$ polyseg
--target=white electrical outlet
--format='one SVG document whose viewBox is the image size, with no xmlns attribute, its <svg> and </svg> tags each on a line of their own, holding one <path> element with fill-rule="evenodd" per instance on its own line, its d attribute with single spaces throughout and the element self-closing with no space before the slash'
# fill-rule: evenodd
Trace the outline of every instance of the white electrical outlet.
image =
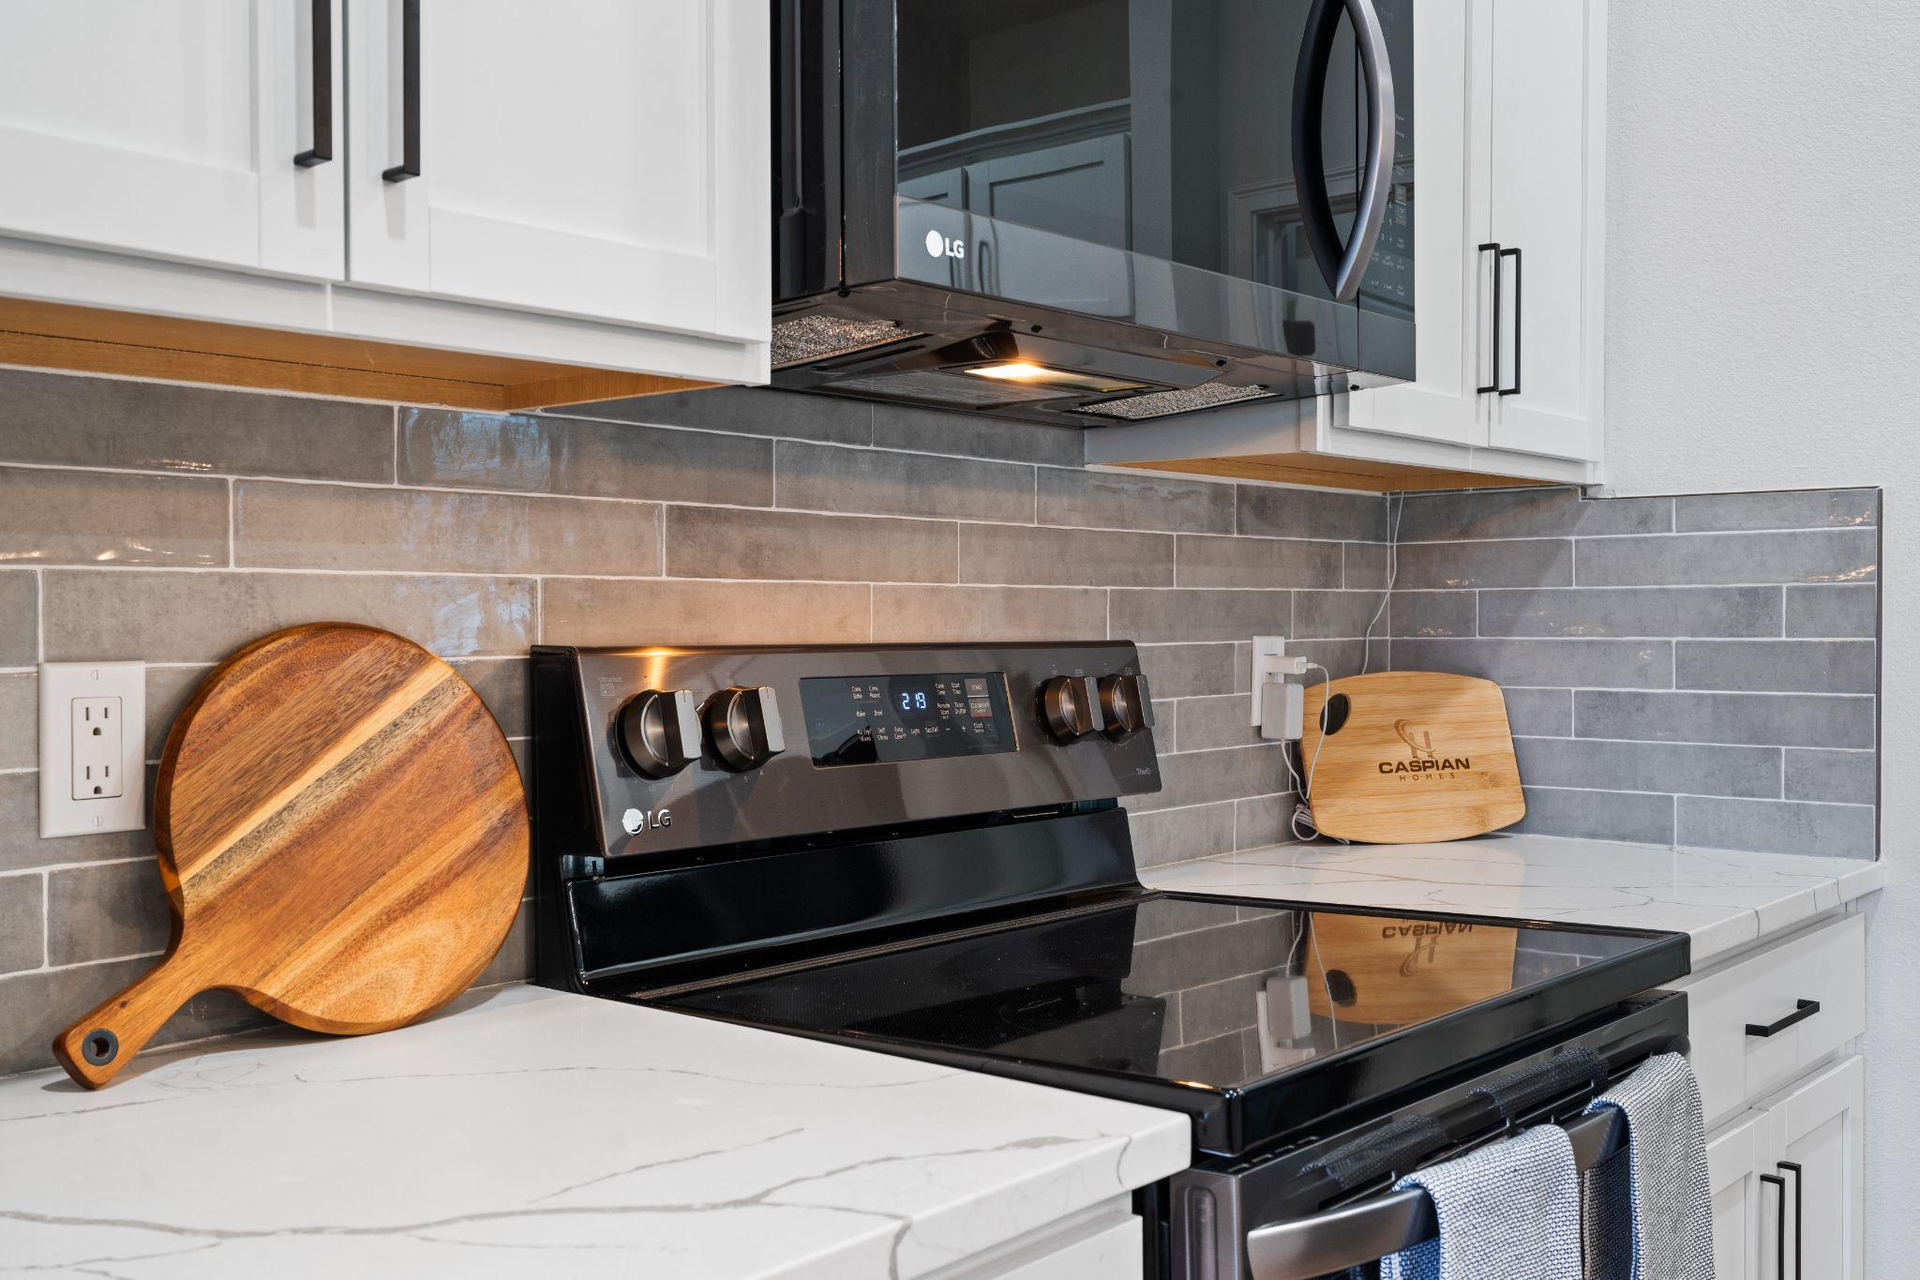
<svg viewBox="0 0 1920 1280">
<path fill-rule="evenodd" d="M 140 829 L 145 826 L 145 685 L 144 662 L 48 663 L 39 666 L 40 784 L 40 835 L 54 837 Z"/>
</svg>

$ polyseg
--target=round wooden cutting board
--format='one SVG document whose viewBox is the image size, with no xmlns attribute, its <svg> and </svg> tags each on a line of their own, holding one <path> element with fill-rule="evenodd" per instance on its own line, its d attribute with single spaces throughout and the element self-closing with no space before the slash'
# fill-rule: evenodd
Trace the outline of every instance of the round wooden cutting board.
<svg viewBox="0 0 1920 1280">
<path fill-rule="evenodd" d="M 182 1003 L 209 988 L 228 988 L 275 1017 L 320 1032 L 355 1034 L 391 1029 L 427 1015 L 464 990 L 493 957 L 513 921 L 528 870 L 529 828 L 523 786 L 504 736 L 478 696 L 449 665 L 405 638 L 353 623 L 315 623 L 275 633 L 236 653 L 210 675 L 174 722 L 157 776 L 153 814 L 159 866 L 174 909 L 174 939 L 159 965 L 67 1030 L 53 1048 L 72 1078 L 92 1088 L 109 1082 Z"/>
<path fill-rule="evenodd" d="M 1324 835 L 1371 843 L 1416 843 L 1453 840 L 1494 831 L 1521 820 L 1526 809 L 1502 691 L 1493 681 L 1453 674 L 1410 671 L 1355 676 L 1308 686 L 1304 697 L 1305 731 L 1300 745 L 1303 766 L 1313 761 L 1310 803 L 1315 827 Z M 1320 733 L 1322 705 L 1331 706 L 1324 742 Z"/>
</svg>

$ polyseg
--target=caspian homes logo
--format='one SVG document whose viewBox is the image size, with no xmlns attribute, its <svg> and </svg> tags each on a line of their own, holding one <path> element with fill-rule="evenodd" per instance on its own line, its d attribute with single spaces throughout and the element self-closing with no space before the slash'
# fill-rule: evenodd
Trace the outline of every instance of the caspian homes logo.
<svg viewBox="0 0 1920 1280">
<path fill-rule="evenodd" d="M 1470 770 L 1471 766 L 1470 758 L 1465 756 L 1451 757 L 1441 756 L 1433 745 L 1431 732 L 1404 718 L 1395 722 L 1394 729 L 1410 751 L 1410 760 L 1382 760 L 1377 763 L 1378 771 L 1385 775 L 1436 775 L 1446 772 Z"/>
</svg>

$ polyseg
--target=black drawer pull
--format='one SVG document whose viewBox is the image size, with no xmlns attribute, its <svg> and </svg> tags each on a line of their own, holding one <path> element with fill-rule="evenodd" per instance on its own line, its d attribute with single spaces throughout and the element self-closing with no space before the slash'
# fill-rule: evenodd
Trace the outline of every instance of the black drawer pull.
<svg viewBox="0 0 1920 1280">
<path fill-rule="evenodd" d="M 1821 1007 L 1818 1001 L 1802 999 L 1797 1001 L 1797 1007 L 1795 1012 L 1785 1015 L 1771 1024 L 1746 1024 L 1745 1035 L 1752 1037 L 1765 1038 L 1770 1037 L 1818 1013 Z"/>
</svg>

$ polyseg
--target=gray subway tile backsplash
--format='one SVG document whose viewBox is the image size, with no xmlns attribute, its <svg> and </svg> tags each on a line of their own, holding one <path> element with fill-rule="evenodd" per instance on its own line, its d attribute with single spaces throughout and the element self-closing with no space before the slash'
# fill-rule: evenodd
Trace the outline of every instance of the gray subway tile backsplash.
<svg viewBox="0 0 1920 1280">
<path fill-rule="evenodd" d="M 29 666 L 37 661 L 39 642 L 38 600 L 38 575 L 30 571 L 0 569 L 0 668 Z"/>
<path fill-rule="evenodd" d="M 1781 791 L 1782 763 L 1780 747 L 1632 742 L 1556 737 L 1516 737 L 1515 745 L 1522 778 L 1531 786 L 1619 791 L 1674 793 L 1778 799 Z"/>
<path fill-rule="evenodd" d="M 772 502 L 774 441 L 708 431 L 673 430 L 569 418 L 401 408 L 397 428 L 398 483 L 588 497 L 666 500 L 766 507 Z"/>
<path fill-rule="evenodd" d="M 1600 637 L 1776 637 L 1782 634 L 1782 588 L 1769 586 L 1619 588 L 1587 587 L 1482 591 L 1479 595 L 1479 634 L 1485 636 Z"/>
<path fill-rule="evenodd" d="M 719 507 L 676 505 L 665 508 L 666 573 L 674 577 L 787 579 L 849 581 L 954 582 L 958 574 L 958 526 L 950 522 L 871 517 L 851 517 Z"/>
<path fill-rule="evenodd" d="M 223 566 L 229 563 L 228 484 L 224 479 L 0 466 L 0 563 L 200 567 Z"/>
<path fill-rule="evenodd" d="M 1877 635 L 1879 622 L 1879 584 L 1822 586 L 1785 586 L 1785 635 L 1792 637 L 1837 637 L 1872 638 Z"/>
<path fill-rule="evenodd" d="M 0 369 L 0 461 L 166 473 L 241 475 L 388 483 L 394 479 L 394 407 L 143 382 Z"/>
<path fill-rule="evenodd" d="M 1677 843 L 1688 846 L 1871 859 L 1876 849 L 1876 809 L 1864 805 L 1820 804 L 1778 800 L 1748 800 L 1682 795 L 1677 798 Z"/>
<path fill-rule="evenodd" d="M 165 570 L 56 569 L 43 571 L 45 659 L 50 661 L 138 659 L 166 662 L 216 662 L 254 638 L 289 625 L 320 619 L 361 621 L 395 631 L 445 656 L 522 653 L 536 640 L 535 580 L 517 577 L 262 572 L 176 573 Z"/>
<path fill-rule="evenodd" d="M 1880 501 L 1878 489 L 1841 489 L 1753 493 L 1686 495 L 1674 499 L 1677 532 L 1752 530 L 1795 530 L 1840 527 L 1865 527 L 1878 525 Z"/>
<path fill-rule="evenodd" d="M 775 446 L 776 505 L 809 510 L 1033 523 L 1035 469 L 1024 465 L 873 449 L 853 449 L 780 439 Z"/>
<path fill-rule="evenodd" d="M 653 575 L 660 571 L 660 507 L 652 502 L 582 501 L 508 494 L 241 481 L 235 484 L 233 514 L 234 559 L 237 566 L 432 573 Z"/>
<path fill-rule="evenodd" d="M 1456 639 L 1396 638 L 1391 645 L 1395 668 L 1455 672 L 1508 684 L 1535 687 L 1562 685 L 1605 688 L 1662 689 L 1672 686 L 1672 642 L 1664 640 L 1576 639 Z"/>
<path fill-rule="evenodd" d="M 1397 514 L 1399 542 L 1408 543 L 1470 539 L 1515 539 L 1663 533 L 1672 531 L 1672 499 L 1665 498 L 1587 500 L 1572 488 L 1554 487 L 1488 491 L 1451 492 L 1408 495 Z"/>
<path fill-rule="evenodd" d="M 1573 584 L 1573 543 L 1563 539 L 1523 539 L 1511 541 L 1472 541 L 1448 543 L 1401 544 L 1396 549 L 1395 589 L 1455 589 L 1500 587 L 1547 587 Z"/>
<path fill-rule="evenodd" d="M 1641 741 L 1672 741 L 1872 749 L 1875 735 L 1874 698 L 1866 696 L 1635 691 L 1577 689 L 1573 691 L 1575 736 Z"/>
<path fill-rule="evenodd" d="M 1760 834 L 1767 812 L 1818 841 L 1800 850 L 1872 857 L 1871 806 L 1875 803 L 1879 493 L 1872 489 L 1591 500 L 1562 488 L 1413 495 L 1406 500 L 1392 610 L 1391 665 L 1482 675 L 1504 683 L 1530 808 L 1523 830 L 1759 848 L 1792 848 L 1791 838 Z M 1565 567 L 1564 581 L 1519 582 L 1523 575 L 1544 579 Z M 1831 804 L 1858 807 L 1836 817 Z"/>
<path fill-rule="evenodd" d="M 1846 528 L 1805 531 L 1679 534 L 1669 537 L 1581 539 L 1576 548 L 1575 580 L 1583 586 L 1797 583 L 1854 583 L 1874 581 L 1879 555 L 1877 529 Z"/>
<path fill-rule="evenodd" d="M 1681 688 L 1760 692 L 1874 693 L 1876 685 L 1876 642 L 1869 640 L 1775 640 L 1678 641 L 1676 649 L 1675 686 Z"/>
<path fill-rule="evenodd" d="M 0 770 L 34 769 L 37 759 L 37 710 L 38 682 L 35 672 L 0 673 Z"/>
<path fill-rule="evenodd" d="M 483 414 L 0 371 L 0 582 L 0 1071 L 45 1064 L 52 1033 L 149 965 L 167 933 L 150 832 L 38 840 L 34 664 L 43 660 L 137 658 L 148 661 L 149 759 L 159 756 L 168 723 L 217 660 L 267 630 L 322 617 L 357 619 L 403 632 L 448 657 L 480 693 L 523 759 L 529 739 L 526 650 L 531 643 L 825 643 L 1115 637 L 1136 640 L 1154 693 L 1166 788 L 1131 801 L 1136 860 L 1145 866 L 1287 841 L 1294 800 L 1282 753 L 1246 725 L 1251 636 L 1275 633 L 1335 675 L 1450 664 L 1501 678 L 1529 780 L 1529 830 L 1653 840 L 1687 839 L 1783 843 L 1777 827 L 1836 852 L 1872 852 L 1875 691 L 1859 677 L 1877 627 L 1877 529 L 1862 520 L 1862 491 L 1773 502 L 1584 499 L 1567 489 L 1417 495 L 1406 499 L 1397 558 L 1385 544 L 1397 499 L 1079 468 L 1078 437 L 955 415 L 759 390 L 716 390 L 526 414 Z M 219 995 L 198 998 L 159 1035 L 161 1043 L 254 1025 L 261 1015 Z M 524 916 L 485 981 L 525 976 L 532 934 Z M 105 518 L 58 519 L 64 484 L 114 499 Z M 1244 1053 L 1238 1033 L 1188 1044 L 1170 1012 L 1181 1053 Z M 1231 989 L 1239 971 L 1181 979 L 1199 1003 Z M 1399 561 L 1395 591 L 1364 653 L 1391 559 Z M 1754 693 L 1755 680 L 1854 691 Z M 1671 690 L 1677 644 L 1681 674 L 1730 687 Z M 1684 527 L 1768 530 L 1671 534 L 1677 504 Z"/>
<path fill-rule="evenodd" d="M 1878 804 L 1878 758 L 1874 751 L 1790 748 L 1785 751 L 1784 795 L 1786 799 L 1836 803 Z"/>
<path fill-rule="evenodd" d="M 1559 836 L 1671 845 L 1674 838 L 1674 796 L 1665 794 L 1526 786 L 1522 788 L 1528 812 L 1509 831 Z"/>
<path fill-rule="evenodd" d="M 959 525 L 959 574 L 966 582 L 1043 585 L 1129 586 L 1173 586 L 1175 573 L 1174 537 L 1163 533 L 972 523 Z"/>
<path fill-rule="evenodd" d="M 1038 523 L 1054 525 L 1136 529 L 1171 532 L 1232 534 L 1235 526 L 1234 491 L 1231 485 L 1145 474 L 1126 474 L 1044 467 L 1036 471 Z"/>
</svg>

